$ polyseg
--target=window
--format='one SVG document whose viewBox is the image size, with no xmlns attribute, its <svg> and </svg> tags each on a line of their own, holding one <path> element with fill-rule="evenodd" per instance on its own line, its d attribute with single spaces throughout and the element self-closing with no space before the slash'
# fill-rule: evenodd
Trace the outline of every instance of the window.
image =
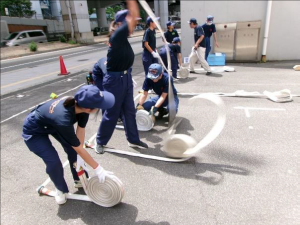
<svg viewBox="0 0 300 225">
<path fill-rule="evenodd" d="M 33 32 L 28 32 L 29 36 L 32 37 L 38 37 L 43 36 L 45 35 L 41 32 L 39 31 L 35 31 Z"/>
<path fill-rule="evenodd" d="M 12 33 L 8 36 L 5 38 L 3 39 L 6 40 L 11 40 L 15 38 L 19 33 L 17 31 L 16 33 Z"/>
<path fill-rule="evenodd" d="M 23 39 L 28 37 L 27 36 L 26 33 L 24 33 L 20 34 L 21 35 L 17 38 L 19 39 Z"/>
</svg>

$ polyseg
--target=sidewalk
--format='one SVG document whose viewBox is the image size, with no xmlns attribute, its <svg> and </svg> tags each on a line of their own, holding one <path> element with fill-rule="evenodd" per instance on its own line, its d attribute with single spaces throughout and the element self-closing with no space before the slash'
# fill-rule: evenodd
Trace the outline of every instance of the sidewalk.
<svg viewBox="0 0 300 225">
<path fill-rule="evenodd" d="M 57 41 L 56 42 L 40 43 L 37 44 L 38 48 L 37 52 L 31 52 L 29 49 L 28 45 L 9 47 L 1 48 L 1 60 L 19 57 L 20 57 L 28 55 L 40 54 L 38 53 L 48 52 L 65 49 L 79 47 L 79 46 L 83 46 L 85 44 L 72 44 L 64 43 Z M 95 44 L 100 43 L 104 43 L 108 41 L 108 39 L 107 35 L 102 35 L 100 36 L 95 36 L 94 38 Z M 144 30 L 142 31 L 137 31 L 130 37 L 134 37 L 141 36 L 144 34 Z"/>
</svg>

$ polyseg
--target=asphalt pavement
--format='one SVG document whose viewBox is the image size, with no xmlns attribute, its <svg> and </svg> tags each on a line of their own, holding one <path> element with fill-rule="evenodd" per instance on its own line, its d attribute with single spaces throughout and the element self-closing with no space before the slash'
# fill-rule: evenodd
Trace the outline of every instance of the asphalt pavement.
<svg viewBox="0 0 300 225">
<path fill-rule="evenodd" d="M 297 225 L 300 221 L 299 146 L 300 142 L 299 115 L 300 98 L 296 97 L 290 103 L 275 103 L 264 98 L 242 98 L 222 97 L 226 107 L 227 120 L 224 129 L 215 141 L 206 147 L 193 158 L 183 163 L 169 163 L 106 153 L 100 156 L 92 150 L 87 151 L 107 170 L 112 171 L 121 179 L 125 186 L 125 194 L 122 203 L 112 208 L 104 208 L 89 202 L 70 200 L 64 205 L 58 206 L 53 198 L 38 195 L 35 189 L 47 179 L 44 163 L 26 148 L 21 136 L 23 122 L 31 108 L 40 103 L 48 100 L 51 92 L 63 95 L 73 95 L 79 86 L 85 83 L 85 70 L 71 76 L 64 77 L 9 94 L 1 99 L 1 224 L 61 224 L 142 225 L 245 224 L 274 224 Z M 206 76 L 204 71 L 197 74 L 190 74 L 189 78 L 177 81 L 175 85 L 179 92 L 195 92 L 199 93 L 216 92 L 230 93 L 237 90 L 254 91 L 276 91 L 288 88 L 294 94 L 300 94 L 300 77 L 298 72 L 292 69 L 296 62 L 276 62 L 263 64 L 247 63 L 229 65 L 235 68 L 237 72 L 223 73 Z M 183 118 L 175 133 L 188 135 L 199 141 L 207 134 L 216 120 L 217 108 L 209 102 L 200 99 L 191 104 L 188 97 L 181 97 L 177 118 Z M 149 150 L 136 150 L 128 147 L 124 131 L 116 129 L 108 145 L 119 149 L 153 155 L 164 156 L 161 150 L 164 141 L 167 136 L 168 120 L 165 118 L 157 122 L 150 132 L 140 132 L 140 138 L 149 145 Z M 141 88 L 144 78 L 141 55 L 137 55 L 133 68 L 133 77 L 138 85 L 135 89 L 134 98 Z M 90 138 L 97 130 L 100 118 L 91 117 L 87 127 L 86 139 Z M 66 167 L 65 177 L 72 193 L 77 191 L 72 185 L 71 172 Z M 57 149 L 62 161 L 66 162 L 66 156 L 59 144 L 53 140 L 53 144 Z"/>
</svg>

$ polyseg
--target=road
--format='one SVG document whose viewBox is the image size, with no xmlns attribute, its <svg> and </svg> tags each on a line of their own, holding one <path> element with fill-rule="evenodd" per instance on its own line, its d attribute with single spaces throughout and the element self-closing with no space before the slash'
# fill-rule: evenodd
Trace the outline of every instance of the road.
<svg viewBox="0 0 300 225">
<path fill-rule="evenodd" d="M 65 60 L 69 67 L 79 66 L 72 76 L 50 79 L 42 84 L 35 85 L 35 80 L 22 83 L 24 89 L 6 95 L 1 100 L 1 224 L 54 224 L 151 225 L 262 224 L 266 225 L 281 224 L 294 225 L 299 224 L 300 212 L 299 187 L 300 155 L 299 150 L 300 138 L 299 115 L 300 98 L 295 97 L 293 102 L 283 104 L 275 103 L 263 98 L 222 98 L 226 106 L 227 121 L 224 129 L 217 139 L 191 159 L 183 163 L 169 163 L 111 154 L 98 155 L 92 150 L 87 150 L 104 168 L 115 173 L 125 185 L 125 195 L 122 203 L 112 208 L 103 208 L 92 203 L 70 200 L 64 206 L 58 206 L 53 198 L 38 195 L 34 190 L 47 179 L 43 162 L 27 149 L 21 137 L 23 120 L 34 105 L 48 100 L 51 92 L 64 96 L 74 94 L 79 86 L 84 84 L 86 72 L 81 70 L 90 68 L 84 61 L 78 63 L 79 59 L 90 59 L 91 65 L 104 53 L 100 51 L 92 52 L 88 55 L 75 56 Z M 291 69 L 295 62 L 260 64 L 231 64 L 238 72 L 217 74 L 213 76 L 204 76 L 205 73 L 193 74 L 187 79 L 176 82 L 176 89 L 180 92 L 223 92 L 230 93 L 237 90 L 256 91 L 277 91 L 288 87 L 294 94 L 299 94 L 300 78 L 298 72 Z M 216 118 L 217 110 L 214 105 L 201 99 L 191 104 L 188 97 L 181 97 L 178 115 L 182 120 L 175 133 L 188 135 L 199 141 L 209 132 Z M 161 149 L 167 136 L 167 118 L 157 121 L 152 131 L 139 133 L 141 139 L 149 145 L 149 149 L 140 151 L 146 154 L 164 156 Z M 134 90 L 134 98 L 138 94 L 144 79 L 141 56 L 137 54 L 133 68 L 133 77 L 138 85 Z M 139 152 L 127 146 L 124 131 L 116 129 L 108 145 L 127 151 Z M 91 117 L 87 127 L 86 139 L 90 138 L 97 130 L 100 118 Z M 72 185 L 70 170 L 65 169 L 65 176 L 71 192 L 77 191 Z M 67 157 L 59 144 L 53 140 L 63 163 Z M 58 62 L 50 62 L 37 66 L 49 70 Z M 138 51 L 140 43 L 133 47 Z"/>
<path fill-rule="evenodd" d="M 101 58 L 106 56 L 108 47 L 104 43 L 75 48 L 52 52 L 23 57 L 14 59 L 4 60 L 1 61 L 1 94 L 2 96 L 12 92 L 50 81 L 57 79 L 61 78 L 57 76 L 60 72 L 59 56 L 63 56 L 64 62 L 68 71 L 72 74 L 78 74 L 79 72 L 91 70 L 92 66 Z M 138 37 L 134 37 L 129 39 L 136 55 L 142 53 L 142 43 L 141 45 L 142 36 Z M 157 45 L 158 47 L 162 45 L 162 40 L 158 34 L 157 41 Z"/>
</svg>

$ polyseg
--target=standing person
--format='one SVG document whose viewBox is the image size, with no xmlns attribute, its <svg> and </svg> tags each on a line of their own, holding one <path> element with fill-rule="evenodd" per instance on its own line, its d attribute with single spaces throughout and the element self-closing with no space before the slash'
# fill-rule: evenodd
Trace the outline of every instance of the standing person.
<svg viewBox="0 0 300 225">
<path fill-rule="evenodd" d="M 213 22 L 214 17 L 210 15 L 207 17 L 206 23 L 203 24 L 202 27 L 204 31 L 205 35 L 206 48 L 205 55 L 205 59 L 207 62 L 207 58 L 209 54 L 209 53 L 211 50 L 210 39 L 213 34 L 215 46 L 218 47 L 219 47 L 217 40 L 216 33 L 216 28 L 214 23 Z"/>
<path fill-rule="evenodd" d="M 145 74 L 145 78 L 147 75 L 149 66 L 153 63 L 158 63 L 159 54 L 156 51 L 156 34 L 155 30 L 156 26 L 152 19 L 149 16 L 146 21 L 147 26 L 148 24 L 148 28 L 145 32 L 143 38 L 142 44 L 143 50 L 142 57 Z M 160 18 L 158 17 L 155 19 L 157 20 Z"/>
<path fill-rule="evenodd" d="M 150 65 L 148 72 L 147 77 L 144 82 L 143 87 L 143 93 L 140 98 L 136 109 L 139 110 L 143 109 L 149 112 L 150 115 L 155 116 L 155 112 L 159 112 L 158 118 L 161 118 L 169 113 L 168 91 L 169 85 L 169 75 L 163 72 L 161 64 L 154 64 Z M 176 109 L 176 113 L 178 110 L 179 100 L 177 96 L 177 91 L 174 86 L 173 82 L 173 78 L 171 76 L 171 85 L 173 90 Z M 153 89 L 157 96 L 153 97 L 146 101 L 148 95 L 148 91 Z"/>
<path fill-rule="evenodd" d="M 194 38 L 195 44 L 191 53 L 189 57 L 190 65 L 190 73 L 196 73 L 194 69 L 194 65 L 199 58 L 201 66 L 203 67 L 205 71 L 207 71 L 206 75 L 210 75 L 211 73 L 211 69 L 205 59 L 205 48 L 206 50 L 205 38 L 203 29 L 199 24 L 198 26 L 197 21 L 195 18 L 191 18 L 188 22 L 190 24 L 190 28 L 194 29 Z"/>
<path fill-rule="evenodd" d="M 165 37 L 167 42 L 169 43 L 173 43 L 172 42 L 175 37 L 179 37 L 178 33 L 174 28 L 175 23 L 174 23 L 170 21 L 168 21 L 166 25 L 167 25 L 167 30 L 164 34 Z"/>
<path fill-rule="evenodd" d="M 172 42 L 172 43 L 168 45 L 168 47 L 170 51 L 171 64 L 172 76 L 176 81 L 177 79 L 177 70 L 179 67 L 179 65 L 182 66 L 181 49 L 180 44 L 181 46 L 181 42 L 179 37 L 175 37 Z M 166 48 L 164 47 L 162 47 L 159 52 L 160 55 L 166 67 L 168 68 L 167 53 Z M 165 72 L 167 72 L 166 70 Z"/>
<path fill-rule="evenodd" d="M 115 104 L 112 108 L 105 110 L 97 134 L 96 140 L 97 144 L 95 149 L 96 153 L 103 153 L 105 148 L 113 133 L 119 117 L 121 114 L 125 130 L 126 136 L 128 141 L 128 145 L 132 147 L 148 148 L 147 144 L 140 141 L 135 118 L 136 114 L 133 97 L 133 83 L 131 73 L 134 60 L 134 53 L 132 48 L 128 41 L 128 37 L 133 31 L 137 22 L 136 20 L 139 16 L 139 9 L 136 1 L 128 0 L 127 2 L 128 10 L 119 11 L 115 16 L 115 21 L 118 27 L 116 29 L 111 35 L 109 42 L 109 47 L 107 55 L 106 73 L 104 73 L 102 85 L 104 90 L 112 93 L 115 97 Z"/>
<path fill-rule="evenodd" d="M 58 141 L 59 141 L 67 154 L 71 171 L 74 179 L 74 186 L 77 188 L 82 186 L 73 164 L 77 161 L 77 153 L 81 156 L 85 162 L 93 168 L 98 176 L 100 182 L 104 182 L 106 176 L 109 176 L 109 172 L 104 170 L 88 153 L 83 147 L 85 135 L 85 127 L 89 118 L 89 114 L 94 113 L 100 108 L 105 109 L 111 108 L 114 104 L 114 97 L 111 93 L 105 92 L 101 92 L 95 85 L 87 85 L 80 88 L 76 93 L 74 97 L 64 97 L 59 99 L 55 99 L 36 107 L 27 117 L 24 123 L 22 136 L 29 150 L 41 158 L 46 165 L 46 171 L 56 188 L 56 194 L 55 199 L 58 204 L 63 204 L 67 201 L 65 193 L 70 192 L 64 178 L 64 172 L 61 161 L 55 148 L 53 147 L 48 135 L 51 135 Z M 76 133 L 74 130 L 74 123 L 77 123 Z"/>
</svg>

